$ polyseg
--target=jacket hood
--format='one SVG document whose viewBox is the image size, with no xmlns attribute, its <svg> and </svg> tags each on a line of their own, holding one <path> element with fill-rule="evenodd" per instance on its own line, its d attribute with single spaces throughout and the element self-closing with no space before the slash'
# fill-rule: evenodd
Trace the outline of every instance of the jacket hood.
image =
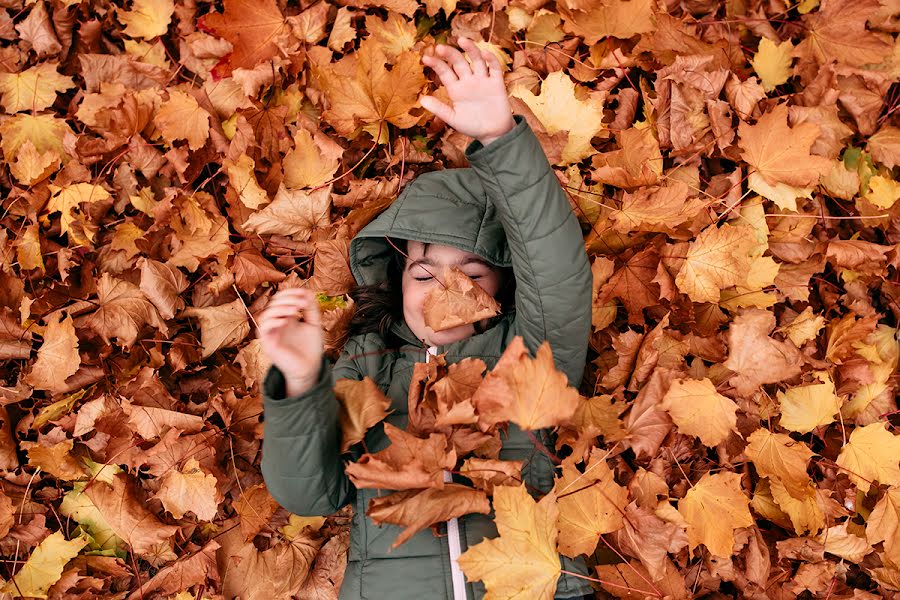
<svg viewBox="0 0 900 600">
<path fill-rule="evenodd" d="M 472 168 L 455 168 L 421 174 L 408 184 L 394 202 L 355 236 L 350 243 L 349 260 L 352 273 L 358 285 L 370 285 L 384 281 L 387 276 L 387 266 L 394 250 L 385 237 L 447 245 L 475 254 L 499 267 L 511 267 L 511 259 L 506 237 L 493 205 L 489 200 L 478 175 Z"/>
</svg>

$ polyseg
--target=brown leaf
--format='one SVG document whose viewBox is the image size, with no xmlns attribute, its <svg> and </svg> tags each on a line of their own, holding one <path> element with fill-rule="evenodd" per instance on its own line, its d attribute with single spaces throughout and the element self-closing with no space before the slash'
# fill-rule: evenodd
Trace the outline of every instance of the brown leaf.
<svg viewBox="0 0 900 600">
<path fill-rule="evenodd" d="M 340 451 L 345 452 L 354 444 L 363 440 L 368 430 L 386 417 L 391 406 L 391 402 L 372 379 L 367 376 L 361 381 L 343 379 L 336 382 L 334 388 L 335 394 L 341 405 L 339 420 L 342 433 L 342 441 Z"/>
<path fill-rule="evenodd" d="M 500 310 L 499 303 L 475 282 L 467 276 L 457 266 L 445 270 L 441 279 L 442 285 L 433 287 L 427 294 L 423 307 L 423 314 L 426 325 L 434 331 L 441 331 L 465 324 L 473 323 L 495 316 Z"/>
</svg>

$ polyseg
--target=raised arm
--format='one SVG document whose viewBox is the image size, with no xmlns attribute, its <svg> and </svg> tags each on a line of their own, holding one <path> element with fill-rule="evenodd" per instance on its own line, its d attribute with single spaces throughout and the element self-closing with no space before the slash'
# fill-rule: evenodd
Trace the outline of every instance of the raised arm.
<svg viewBox="0 0 900 600">
<path fill-rule="evenodd" d="M 316 516 L 332 514 L 351 501 L 355 489 L 345 473 L 340 453 L 341 434 L 338 418 L 338 403 L 333 391 L 333 382 L 345 378 L 359 380 L 363 377 L 353 357 L 361 352 L 357 338 L 351 338 L 334 367 L 323 356 L 317 382 L 302 394 L 286 396 L 285 377 L 277 365 L 270 368 L 263 382 L 264 414 L 264 438 L 261 470 L 268 490 L 275 500 L 292 513 L 304 516 Z"/>
<path fill-rule="evenodd" d="M 466 149 L 466 155 L 496 209 L 508 239 L 517 283 L 515 332 L 523 337 L 527 347 L 533 351 L 546 339 L 550 342 L 556 364 L 576 387 L 580 383 L 585 364 L 591 320 L 591 272 L 578 222 L 537 139 L 523 117 L 511 114 L 499 63 L 493 54 L 479 51 L 471 40 L 460 39 L 459 44 L 466 51 L 466 55 L 446 46 L 438 46 L 437 57 L 424 57 L 423 61 L 437 72 L 453 103 L 452 107 L 432 97 L 422 97 L 422 105 L 459 131 L 477 139 Z"/>
</svg>

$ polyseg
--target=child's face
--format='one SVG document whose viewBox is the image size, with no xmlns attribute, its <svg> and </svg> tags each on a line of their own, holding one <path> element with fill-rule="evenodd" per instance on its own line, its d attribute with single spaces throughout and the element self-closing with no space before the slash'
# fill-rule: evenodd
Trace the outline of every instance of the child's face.
<svg viewBox="0 0 900 600">
<path fill-rule="evenodd" d="M 468 338 L 476 332 L 472 323 L 437 332 L 426 326 L 424 321 L 423 308 L 427 293 L 434 287 L 442 284 L 433 277 L 442 278 L 445 268 L 455 266 L 472 279 L 492 297 L 496 296 L 501 284 L 500 270 L 486 262 L 475 254 L 440 244 L 426 244 L 416 241 L 409 241 L 407 247 L 408 256 L 402 275 L 403 316 L 406 322 L 415 335 L 429 345 L 444 345 Z"/>
</svg>

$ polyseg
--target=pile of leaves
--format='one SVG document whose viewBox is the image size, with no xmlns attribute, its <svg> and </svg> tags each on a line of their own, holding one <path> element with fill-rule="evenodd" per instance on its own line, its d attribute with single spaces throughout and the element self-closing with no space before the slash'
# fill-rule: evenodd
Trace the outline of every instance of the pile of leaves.
<svg viewBox="0 0 900 600">
<path fill-rule="evenodd" d="M 504 478 L 478 479 L 485 457 L 437 455 L 431 467 L 469 472 L 482 509 L 490 493 L 501 537 L 467 552 L 463 568 L 503 599 L 533 583 L 534 597 L 549 597 L 560 569 L 555 554 L 588 555 L 598 587 L 619 598 L 692 597 L 713 593 L 754 598 L 888 598 L 900 593 L 900 435 L 896 401 L 900 302 L 900 129 L 897 125 L 900 9 L 892 0 L 713 1 L 709 0 L 340 0 L 334 1 L 4 0 L 0 30 L 0 149 L 4 158 L 0 239 L 0 538 L 5 596 L 48 598 L 336 598 L 346 562 L 348 512 L 315 518 L 287 514 L 267 494 L 259 470 L 262 407 L 258 388 L 267 365 L 252 332 L 255 319 L 277 288 L 307 286 L 320 293 L 331 356 L 340 352 L 353 308 L 347 242 L 421 171 L 463 166 L 467 140 L 416 105 L 421 93 L 442 94 L 419 60 L 434 44 L 468 36 L 501 59 L 514 107 L 536 130 L 583 226 L 594 275 L 592 352 L 581 393 L 531 400 L 549 411 L 547 426 L 556 424 L 561 475 L 551 493 L 534 502 L 509 464 Z M 456 427 L 496 427 L 520 417 L 455 393 Z M 423 443 L 439 434 L 437 392 L 453 368 L 421 379 L 422 401 L 436 411 L 418 430 L 391 432 Z M 498 579 L 483 568 L 504 555 L 517 564 Z M 437 493 L 450 487 L 427 475 L 414 493 Z M 485 375 L 500 396 L 514 374 Z M 400 522 L 382 505 L 381 520 Z M 373 454 L 354 469 L 379 464 Z"/>
</svg>

